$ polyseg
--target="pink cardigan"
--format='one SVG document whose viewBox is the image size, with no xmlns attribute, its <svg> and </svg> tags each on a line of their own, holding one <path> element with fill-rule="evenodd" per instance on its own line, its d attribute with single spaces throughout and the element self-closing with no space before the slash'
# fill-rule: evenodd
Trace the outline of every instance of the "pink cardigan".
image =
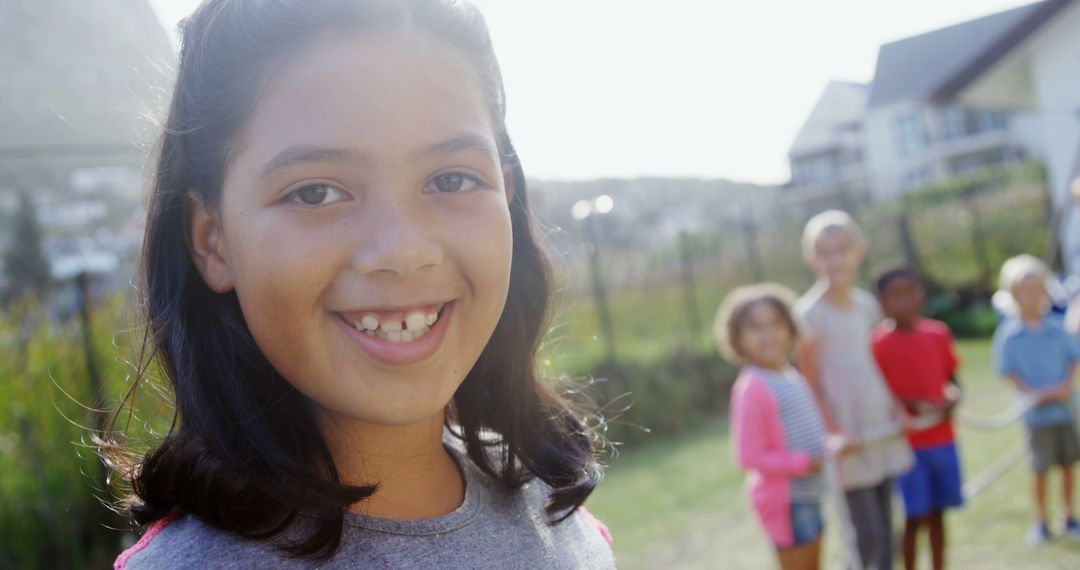
<svg viewBox="0 0 1080 570">
<path fill-rule="evenodd" d="M 743 368 L 732 390 L 730 419 L 733 451 L 738 464 L 749 473 L 747 484 L 750 500 L 767 534 L 777 546 L 787 547 L 793 544 L 794 539 L 790 515 L 790 482 L 792 478 L 809 475 L 813 458 L 806 452 L 788 450 L 776 400 L 765 381 L 748 368 Z"/>
</svg>

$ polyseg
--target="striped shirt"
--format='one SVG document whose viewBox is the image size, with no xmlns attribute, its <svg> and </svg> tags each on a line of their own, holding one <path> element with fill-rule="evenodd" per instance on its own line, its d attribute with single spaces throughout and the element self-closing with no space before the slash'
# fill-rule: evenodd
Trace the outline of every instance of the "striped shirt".
<svg viewBox="0 0 1080 570">
<path fill-rule="evenodd" d="M 826 430 L 814 397 L 807 383 L 795 369 L 790 368 L 783 373 L 756 367 L 753 371 L 766 382 L 777 404 L 787 448 L 792 451 L 804 451 L 814 458 L 823 456 L 825 449 Z M 791 497 L 792 501 L 811 502 L 820 501 L 823 491 L 822 472 L 818 471 L 805 477 L 791 479 Z"/>
</svg>

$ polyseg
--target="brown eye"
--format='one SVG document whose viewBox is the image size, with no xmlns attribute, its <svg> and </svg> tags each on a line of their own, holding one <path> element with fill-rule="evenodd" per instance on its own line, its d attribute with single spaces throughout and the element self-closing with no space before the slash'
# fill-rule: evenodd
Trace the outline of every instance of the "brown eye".
<svg viewBox="0 0 1080 570">
<path fill-rule="evenodd" d="M 324 205 L 341 200 L 344 196 L 344 192 L 332 186 L 324 184 L 313 184 L 301 188 L 293 192 L 290 197 L 290 200 L 305 206 L 317 206 Z"/>
<path fill-rule="evenodd" d="M 437 176 L 432 180 L 432 184 L 436 192 L 445 193 L 457 193 L 466 191 L 474 188 L 480 185 L 477 180 L 470 176 L 459 173 L 445 173 Z"/>
</svg>

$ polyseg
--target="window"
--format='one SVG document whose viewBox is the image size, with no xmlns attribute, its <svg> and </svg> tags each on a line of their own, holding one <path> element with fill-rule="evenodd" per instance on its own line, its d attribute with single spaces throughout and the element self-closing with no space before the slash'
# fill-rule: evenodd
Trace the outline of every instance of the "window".
<svg viewBox="0 0 1080 570">
<path fill-rule="evenodd" d="M 945 107 L 941 113 L 941 130 L 943 140 L 949 141 L 961 138 L 969 134 L 968 123 L 968 114 L 967 110 L 959 107 Z"/>
<path fill-rule="evenodd" d="M 980 110 L 975 113 L 975 124 L 977 132 L 984 132 L 1005 130 L 1008 125 L 1008 117 L 1007 112 L 990 110 Z"/>
<path fill-rule="evenodd" d="M 912 113 L 900 116 L 897 120 L 896 127 L 897 144 L 901 154 L 908 157 L 916 155 L 922 151 L 926 145 L 926 140 L 923 128 L 918 114 Z"/>
</svg>

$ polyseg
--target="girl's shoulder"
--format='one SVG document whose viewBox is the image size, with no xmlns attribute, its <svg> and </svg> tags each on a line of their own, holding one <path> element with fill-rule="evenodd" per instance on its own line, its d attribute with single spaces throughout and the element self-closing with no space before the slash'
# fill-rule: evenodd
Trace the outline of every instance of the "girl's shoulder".
<svg viewBox="0 0 1080 570">
<path fill-rule="evenodd" d="M 880 304 L 876 296 L 872 293 L 864 289 L 855 287 L 851 291 L 852 298 L 856 305 L 857 306 L 865 310 L 876 312 L 880 310 Z"/>
<path fill-rule="evenodd" d="M 792 311 L 797 316 L 804 317 L 813 311 L 821 304 L 822 298 L 821 292 L 816 285 L 809 290 L 802 294 L 795 302 L 792 307 Z"/>
<path fill-rule="evenodd" d="M 269 556 L 277 556 L 268 550 L 268 546 L 260 542 L 243 538 L 215 527 L 191 515 L 168 517 L 152 524 L 137 543 L 123 552 L 114 563 L 114 570 L 173 569 L 200 567 L 218 567 L 226 565 L 231 568 L 263 568 Z"/>
<path fill-rule="evenodd" d="M 732 388 L 732 399 L 741 402 L 745 405 L 754 402 L 759 403 L 773 398 L 772 392 L 767 379 L 762 371 L 752 366 L 744 366 L 740 372 Z"/>
<path fill-rule="evenodd" d="M 763 380 L 762 376 L 755 367 L 747 365 L 742 367 L 739 372 L 733 385 L 733 390 L 741 392 L 753 389 L 755 385 L 761 384 Z"/>
</svg>

